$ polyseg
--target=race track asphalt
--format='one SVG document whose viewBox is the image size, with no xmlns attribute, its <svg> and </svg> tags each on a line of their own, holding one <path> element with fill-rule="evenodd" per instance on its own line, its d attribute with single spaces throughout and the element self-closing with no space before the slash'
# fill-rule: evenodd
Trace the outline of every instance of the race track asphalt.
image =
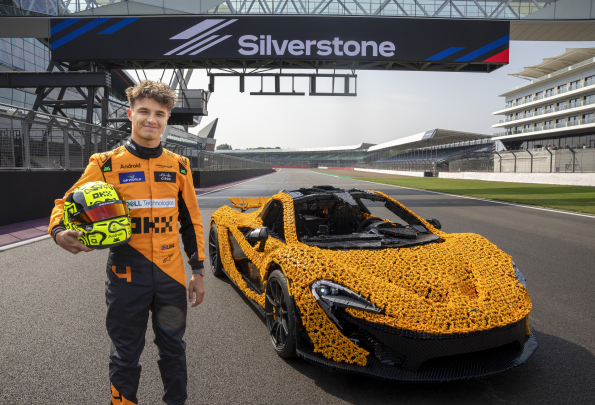
<svg viewBox="0 0 595 405">
<path fill-rule="evenodd" d="M 347 188 L 377 189 L 395 197 L 425 218 L 438 218 L 446 232 L 471 232 L 481 234 L 511 255 L 526 276 L 533 305 L 530 320 L 536 331 L 540 347 L 527 364 L 502 374 L 478 380 L 438 384 L 415 384 L 391 382 L 327 371 L 297 359 L 289 361 L 279 358 L 272 349 L 264 321 L 228 280 L 214 278 L 207 266 L 205 302 L 190 310 L 186 335 L 189 376 L 189 404 L 501 404 L 592 404 L 595 396 L 595 218 L 532 209 L 339 178 L 304 170 L 283 169 L 276 173 L 217 192 L 198 196 L 206 237 L 210 215 L 230 197 L 270 196 L 280 190 L 326 184 Z M 107 404 L 109 400 L 108 357 L 110 344 L 105 328 L 105 307 L 104 290 L 106 251 L 72 255 L 58 248 L 50 238 L 0 253 L 0 404 Z M 139 392 L 140 404 L 161 404 L 162 386 L 156 362 L 158 356 L 149 327 L 146 348 L 140 361 L 143 367 Z"/>
</svg>

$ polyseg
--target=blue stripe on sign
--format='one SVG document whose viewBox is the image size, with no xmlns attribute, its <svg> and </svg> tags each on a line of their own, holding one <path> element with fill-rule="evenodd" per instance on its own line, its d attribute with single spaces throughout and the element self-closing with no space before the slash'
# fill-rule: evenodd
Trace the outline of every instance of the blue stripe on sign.
<svg viewBox="0 0 595 405">
<path fill-rule="evenodd" d="M 451 47 L 447 49 L 426 59 L 426 61 L 438 61 L 443 59 L 465 48 L 463 47 Z"/>
<path fill-rule="evenodd" d="M 56 41 L 52 42 L 51 49 L 53 50 L 76 38 L 85 33 L 105 22 L 111 19 L 109 18 L 97 18 L 92 21 L 72 32 L 68 34 Z"/>
<path fill-rule="evenodd" d="M 126 26 L 139 19 L 139 17 L 129 17 L 131 18 L 126 18 L 120 21 L 108 28 L 98 33 L 99 34 L 111 34 Z"/>
<path fill-rule="evenodd" d="M 456 60 L 457 61 L 467 62 L 480 56 L 496 48 L 509 42 L 509 34 L 503 37 L 468 54 Z"/>
<path fill-rule="evenodd" d="M 81 20 L 81 18 L 70 18 L 52 27 L 51 28 L 51 35 L 53 35 L 66 28 Z"/>
</svg>

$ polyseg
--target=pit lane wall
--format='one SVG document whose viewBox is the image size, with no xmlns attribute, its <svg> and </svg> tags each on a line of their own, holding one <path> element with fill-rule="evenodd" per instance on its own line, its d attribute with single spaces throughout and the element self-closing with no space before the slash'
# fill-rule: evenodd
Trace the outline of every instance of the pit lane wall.
<svg viewBox="0 0 595 405">
<path fill-rule="evenodd" d="M 563 185 L 588 186 L 595 187 L 595 173 L 522 173 L 478 172 L 438 172 L 438 178 L 477 180 L 507 182 L 544 184 Z M 417 177 L 424 177 L 424 172 L 395 171 L 391 170 L 365 169 L 354 168 L 355 171 L 380 173 L 406 176 Z"/>
<path fill-rule="evenodd" d="M 81 177 L 83 171 L 67 171 L 63 170 L 53 171 L 28 171 L 21 170 L 17 171 L 0 171 L 0 188 L 3 192 L 3 196 L 0 200 L 0 226 L 49 217 L 54 206 L 54 200 L 62 197 L 67 190 Z M 195 188 L 207 187 L 250 178 L 270 173 L 273 169 L 243 169 L 241 170 L 202 171 L 192 171 Z"/>
<path fill-rule="evenodd" d="M 424 177 L 426 172 L 420 171 L 404 171 L 390 170 L 370 169 L 358 168 L 354 168 L 355 171 L 368 172 L 377 173 L 390 174 L 402 176 L 420 177 Z"/>
</svg>

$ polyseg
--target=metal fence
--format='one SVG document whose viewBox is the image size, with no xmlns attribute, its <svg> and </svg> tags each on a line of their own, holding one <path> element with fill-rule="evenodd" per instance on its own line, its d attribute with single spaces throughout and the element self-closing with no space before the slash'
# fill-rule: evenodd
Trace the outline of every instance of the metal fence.
<svg viewBox="0 0 595 405">
<path fill-rule="evenodd" d="M 81 122 L 73 119 L 33 111 L 28 109 L 0 103 L 0 170 L 84 170 L 92 154 L 107 151 L 119 146 L 130 136 L 128 133 Z M 196 148 L 166 142 L 164 146 L 173 152 L 189 158 L 192 170 L 204 171 L 250 169 L 272 169 L 271 164 L 216 154 Z"/>
<path fill-rule="evenodd" d="M 119 145 L 129 134 L 109 129 L 95 125 L 83 123 L 73 119 L 33 111 L 28 109 L 0 103 L 0 169 L 23 170 L 81 170 L 86 167 L 89 157 L 94 153 L 107 151 Z"/>
<path fill-rule="evenodd" d="M 493 171 L 493 160 L 488 156 L 484 156 L 486 157 L 481 157 L 461 159 L 449 162 L 448 165 L 448 172 L 461 172 L 482 171 L 486 172 L 489 171 Z"/>
<path fill-rule="evenodd" d="M 383 162 L 374 162 L 369 164 L 357 165 L 355 166 L 357 167 L 382 170 L 413 171 L 436 172 L 437 170 L 437 162 L 432 159 L 413 159 L 411 160 L 403 160 Z"/>
<path fill-rule="evenodd" d="M 192 170 L 205 171 L 239 170 L 248 169 L 272 169 L 272 164 L 230 156 L 178 145 L 166 143 L 165 147 L 175 153 L 189 158 Z"/>
<path fill-rule="evenodd" d="M 539 173 L 558 173 L 563 172 L 568 173 L 595 172 L 595 148 L 585 148 L 581 149 L 559 149 L 543 148 L 531 150 L 511 151 L 501 151 L 494 154 L 494 172 Z"/>
</svg>

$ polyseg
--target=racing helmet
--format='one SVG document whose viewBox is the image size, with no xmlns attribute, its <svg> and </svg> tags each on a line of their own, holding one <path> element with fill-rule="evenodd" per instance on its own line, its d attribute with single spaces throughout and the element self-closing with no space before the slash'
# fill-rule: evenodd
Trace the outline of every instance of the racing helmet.
<svg viewBox="0 0 595 405">
<path fill-rule="evenodd" d="M 127 203 L 121 196 L 113 185 L 100 181 L 86 183 L 74 190 L 66 199 L 63 211 L 63 220 L 65 228 L 83 232 L 78 240 L 88 247 L 96 249 L 104 249 L 128 243 L 131 239 L 132 229 Z"/>
</svg>

